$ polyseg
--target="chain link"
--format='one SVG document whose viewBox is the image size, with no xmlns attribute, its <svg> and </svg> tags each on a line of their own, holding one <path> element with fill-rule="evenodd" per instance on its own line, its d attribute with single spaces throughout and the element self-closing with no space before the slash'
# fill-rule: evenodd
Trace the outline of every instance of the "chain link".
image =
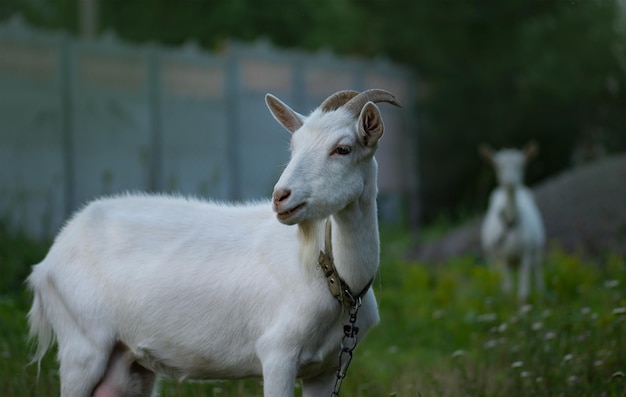
<svg viewBox="0 0 626 397">
<path fill-rule="evenodd" d="M 357 313 L 362 303 L 361 298 L 355 298 L 347 291 L 345 292 L 352 298 L 353 304 L 349 311 L 349 323 L 344 326 L 344 334 L 341 341 L 341 348 L 339 353 L 339 357 L 335 385 L 331 397 L 338 397 L 341 386 L 344 379 L 353 356 L 353 352 L 356 347 L 359 328 L 355 325 L 357 317 Z"/>
</svg>

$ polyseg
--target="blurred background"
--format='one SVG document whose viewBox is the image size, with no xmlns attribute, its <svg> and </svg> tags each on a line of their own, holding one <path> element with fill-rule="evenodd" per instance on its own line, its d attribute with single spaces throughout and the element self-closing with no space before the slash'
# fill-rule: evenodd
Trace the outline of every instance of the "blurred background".
<svg viewBox="0 0 626 397">
<path fill-rule="evenodd" d="M 597 223 L 614 222 L 609 232 L 626 236 L 625 204 L 626 162 L 617 160 L 626 148 L 626 0 L 445 0 L 317 0 L 178 0 L 4 0 L 0 1 L 0 208 L 5 219 L 39 237 L 51 237 L 70 212 L 95 196 L 129 190 L 169 191 L 233 200 L 267 197 L 287 158 L 287 136 L 266 111 L 262 96 L 270 91 L 305 115 L 331 93 L 343 89 L 385 88 L 395 94 L 406 107 L 399 110 L 380 105 L 388 128 L 378 156 L 380 165 L 381 217 L 387 224 L 418 230 L 433 224 L 463 222 L 482 212 L 495 182 L 492 171 L 476 154 L 480 142 L 497 147 L 519 147 L 532 140 L 540 144 L 540 155 L 527 169 L 526 184 L 548 190 L 538 202 L 544 213 L 562 209 L 564 198 L 577 199 L 583 193 L 587 205 L 603 194 L 601 216 L 589 216 Z M 580 183 L 576 177 L 566 184 L 572 191 L 555 190 L 553 181 L 608 159 L 614 161 Z M 594 210 L 576 203 L 575 212 L 546 219 L 548 234 L 571 228 L 556 223 Z M 595 186 L 603 181 L 612 181 L 611 187 Z M 593 226 L 579 226 L 593 236 Z"/>
</svg>

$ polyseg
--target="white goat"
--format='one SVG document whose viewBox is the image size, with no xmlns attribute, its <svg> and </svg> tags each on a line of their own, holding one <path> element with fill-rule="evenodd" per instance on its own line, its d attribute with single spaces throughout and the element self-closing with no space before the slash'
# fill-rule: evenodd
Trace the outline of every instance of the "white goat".
<svg viewBox="0 0 626 397">
<path fill-rule="evenodd" d="M 27 282 L 35 297 L 29 316 L 31 336 L 40 340 L 34 360 L 40 362 L 56 333 L 62 397 L 151 395 L 156 372 L 180 379 L 219 379 L 263 376 L 265 397 L 293 397 L 296 378 L 303 378 L 303 396 L 318 397 L 333 393 L 340 341 L 350 313 L 330 293 L 326 277 L 318 266 L 318 253 L 324 246 L 324 220 L 331 219 L 333 252 L 337 271 L 353 295 L 363 296 L 357 324 L 363 334 L 380 319 L 370 283 L 379 267 L 379 238 L 377 220 L 377 165 L 374 155 L 384 127 L 376 102 L 386 102 L 399 106 L 393 95 L 383 90 L 341 91 L 328 98 L 306 118 L 270 94 L 265 100 L 274 118 L 291 133 L 291 159 L 274 188 L 272 201 L 236 206 L 168 196 L 128 195 L 94 201 L 74 216 L 59 234 L 45 259 L 33 268 Z"/>
<path fill-rule="evenodd" d="M 531 191 L 523 185 L 524 168 L 527 162 L 538 153 L 538 146 L 531 142 L 522 151 L 509 149 L 501 150 L 495 153 L 487 146 L 481 145 L 479 150 L 482 156 L 494 167 L 499 185 L 491 194 L 488 210 L 482 225 L 481 240 L 483 249 L 490 262 L 502 273 L 502 287 L 505 292 L 510 292 L 512 288 L 511 266 L 520 265 L 518 279 L 518 300 L 523 303 L 528 297 L 530 272 L 534 271 L 537 291 L 543 291 L 544 285 L 542 270 L 542 253 L 545 241 L 545 233 L 540 213 L 536 205 Z"/>
</svg>

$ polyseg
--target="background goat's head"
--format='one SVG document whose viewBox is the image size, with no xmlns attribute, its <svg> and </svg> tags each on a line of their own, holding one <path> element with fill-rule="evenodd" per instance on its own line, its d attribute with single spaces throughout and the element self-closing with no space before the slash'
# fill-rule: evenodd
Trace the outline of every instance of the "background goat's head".
<svg viewBox="0 0 626 397">
<path fill-rule="evenodd" d="M 510 149 L 503 149 L 495 152 L 488 146 L 483 144 L 479 148 L 479 152 L 483 158 L 487 160 L 494 168 L 498 181 L 499 185 L 509 188 L 523 184 L 525 166 L 529 160 L 536 156 L 538 152 L 538 145 L 534 142 L 529 142 L 522 150 Z"/>
<path fill-rule="evenodd" d="M 276 120 L 292 134 L 291 145 L 291 159 L 274 188 L 273 197 L 273 208 L 281 222 L 290 225 L 309 220 L 325 218 L 354 202 L 365 193 L 366 188 L 376 184 L 376 164 L 374 157 L 378 142 L 384 131 L 384 125 L 376 102 L 386 102 L 399 106 L 393 95 L 383 90 L 369 90 L 359 94 L 354 91 L 340 91 L 327 98 L 320 106 L 307 117 L 299 114 L 271 94 L 266 95 L 267 106 Z"/>
</svg>

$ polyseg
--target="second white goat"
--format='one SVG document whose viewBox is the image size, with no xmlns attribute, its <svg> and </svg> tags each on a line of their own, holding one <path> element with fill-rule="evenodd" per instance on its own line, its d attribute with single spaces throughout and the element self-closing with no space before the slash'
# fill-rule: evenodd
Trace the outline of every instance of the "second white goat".
<svg viewBox="0 0 626 397">
<path fill-rule="evenodd" d="M 542 257 L 545 240 L 545 232 L 541 216 L 530 189 L 523 185 L 524 169 L 528 161 L 536 155 L 538 148 L 536 144 L 530 143 L 522 150 L 506 149 L 495 152 L 483 144 L 479 150 L 482 156 L 494 167 L 499 185 L 491 194 L 489 206 L 481 228 L 481 241 L 484 252 L 489 260 L 502 274 L 502 287 L 505 292 L 511 292 L 513 280 L 511 270 L 512 266 L 519 266 L 517 299 L 522 303 L 526 301 L 529 293 L 530 273 L 534 272 L 537 291 L 541 292 L 544 288 L 542 269 Z"/>
<path fill-rule="evenodd" d="M 269 94 L 265 100 L 274 118 L 291 133 L 291 159 L 274 188 L 272 202 L 231 205 L 168 196 L 126 195 L 94 201 L 73 217 L 61 231 L 43 262 L 35 266 L 27 282 L 35 297 L 29 316 L 31 335 L 39 340 L 35 361 L 40 361 L 56 334 L 62 397 L 150 395 L 156 374 L 165 374 L 177 379 L 218 379 L 262 376 L 265 397 L 293 397 L 296 378 L 302 378 L 303 397 L 329 396 L 334 389 L 340 343 L 350 313 L 330 293 L 327 279 L 318 265 L 318 254 L 324 247 L 324 221 L 330 217 L 332 228 L 332 246 L 337 272 L 352 295 L 363 297 L 357 323 L 361 336 L 379 320 L 376 301 L 370 284 L 379 267 L 379 239 L 377 219 L 377 165 L 374 155 L 384 127 L 376 101 L 399 105 L 391 94 L 381 89 L 362 92 L 342 91 L 331 96 L 306 118 Z"/>
</svg>

